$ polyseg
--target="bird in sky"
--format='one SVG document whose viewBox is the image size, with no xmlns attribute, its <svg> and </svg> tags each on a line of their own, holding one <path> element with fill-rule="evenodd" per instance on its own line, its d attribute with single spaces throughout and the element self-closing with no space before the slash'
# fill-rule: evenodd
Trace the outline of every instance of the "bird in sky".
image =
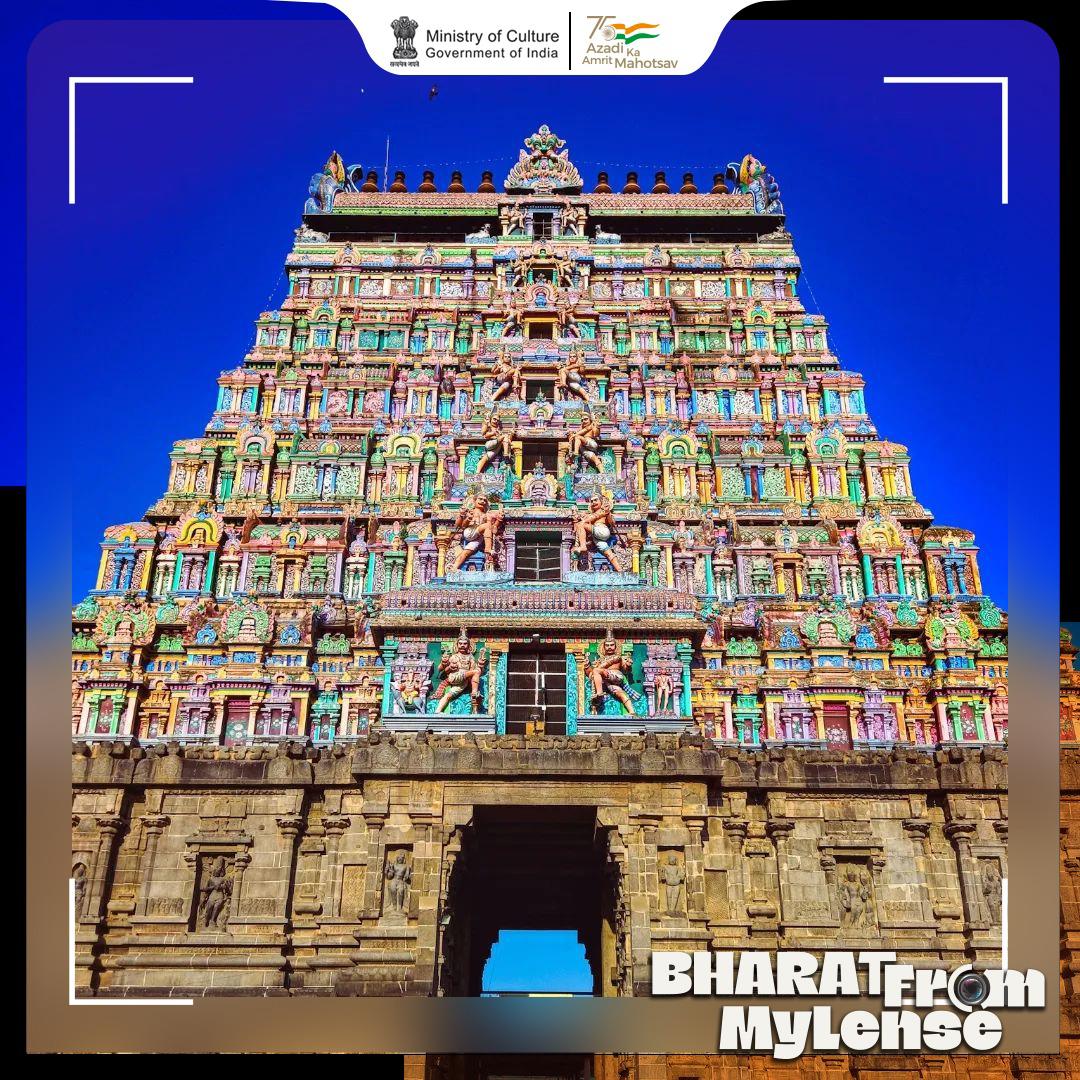
<svg viewBox="0 0 1080 1080">
<path fill-rule="evenodd" d="M 429 91 L 429 101 L 434 99 L 438 94 L 439 90 L 437 85 L 432 85 Z"/>
</svg>

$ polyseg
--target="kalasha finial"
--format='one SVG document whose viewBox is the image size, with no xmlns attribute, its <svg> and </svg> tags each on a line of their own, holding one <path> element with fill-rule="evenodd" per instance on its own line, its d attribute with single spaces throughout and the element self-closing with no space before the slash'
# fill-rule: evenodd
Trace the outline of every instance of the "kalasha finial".
<svg viewBox="0 0 1080 1080">
<path fill-rule="evenodd" d="M 686 172 L 683 176 L 683 184 L 680 190 L 680 194 L 697 194 L 698 190 L 694 182 L 693 172 Z"/>
<path fill-rule="evenodd" d="M 594 193 L 599 194 L 607 194 L 612 192 L 609 183 L 609 177 L 607 172 L 601 170 L 598 174 L 597 184 L 594 189 Z"/>
<path fill-rule="evenodd" d="M 417 189 L 418 192 L 427 193 L 434 193 L 437 189 L 434 180 L 434 172 L 431 170 L 424 170 L 422 176 L 422 180 Z"/>
<path fill-rule="evenodd" d="M 626 182 L 621 192 L 625 194 L 640 194 L 641 190 L 638 182 L 638 174 L 634 170 L 627 173 Z"/>
<path fill-rule="evenodd" d="M 655 173 L 653 193 L 662 194 L 666 194 L 670 193 L 670 188 L 666 181 L 665 171 L 659 171 Z"/>
</svg>

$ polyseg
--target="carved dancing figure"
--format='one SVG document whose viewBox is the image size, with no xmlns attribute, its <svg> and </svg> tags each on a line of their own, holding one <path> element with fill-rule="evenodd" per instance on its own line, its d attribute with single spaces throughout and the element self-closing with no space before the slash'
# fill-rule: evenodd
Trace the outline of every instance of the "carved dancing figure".
<svg viewBox="0 0 1080 1080">
<path fill-rule="evenodd" d="M 589 405 L 588 396 L 584 381 L 584 375 L 586 367 L 583 355 L 578 349 L 573 349 L 570 353 L 565 363 L 558 367 L 555 384 L 557 393 L 561 390 L 566 398 L 574 396 Z"/>
<path fill-rule="evenodd" d="M 588 510 L 578 515 L 574 523 L 575 539 L 574 554 L 587 555 L 591 546 L 604 556 L 617 573 L 620 569 L 611 551 L 615 534 L 615 522 L 610 505 L 599 495 L 594 495 L 590 500 Z"/>
<path fill-rule="evenodd" d="M 483 550 L 486 569 L 493 569 L 495 544 L 504 519 L 503 512 L 491 509 L 488 497 L 481 493 L 464 503 L 458 514 L 455 527 L 461 530 L 460 537 L 461 550 L 456 558 L 453 569 L 458 571 L 467 560 L 479 551 Z"/>
<path fill-rule="evenodd" d="M 406 853 L 399 850 L 393 862 L 387 861 L 385 876 L 388 882 L 387 895 L 391 912 L 402 913 L 406 912 L 412 873 L 407 861 Z"/>
<path fill-rule="evenodd" d="M 498 456 L 507 462 L 513 459 L 512 442 L 517 433 L 515 424 L 506 430 L 493 410 L 484 420 L 481 434 L 484 440 L 485 452 L 477 464 L 476 473 L 481 474 Z"/>
<path fill-rule="evenodd" d="M 219 856 L 213 864 L 210 874 L 201 889 L 200 913 L 202 917 L 202 924 L 205 929 L 213 928 L 224 929 L 226 906 L 232 892 L 232 882 L 226 871 L 225 857 Z"/>
<path fill-rule="evenodd" d="M 635 712 L 633 703 L 628 692 L 628 684 L 625 673 L 632 665 L 631 657 L 623 657 L 620 642 L 615 640 L 612 633 L 609 629 L 595 660 L 586 666 L 586 675 L 592 686 L 592 707 L 598 710 L 602 708 L 604 699 L 609 695 L 619 702 L 632 716 Z"/>
<path fill-rule="evenodd" d="M 472 644 L 464 627 L 460 631 L 454 651 L 443 657 L 438 667 L 442 680 L 436 692 L 439 698 L 436 713 L 443 713 L 448 706 L 465 692 L 469 693 L 474 712 L 479 712 L 482 705 L 480 686 L 484 667 L 487 660 L 487 649 L 481 649 L 479 655 L 474 656 Z"/>
<path fill-rule="evenodd" d="M 599 472 L 603 472 L 603 465 L 598 453 L 601 425 L 589 410 L 583 413 L 579 430 L 570 435 L 568 445 L 568 461 L 572 464 L 576 458 L 583 458 L 593 464 Z"/>
<path fill-rule="evenodd" d="M 500 353 L 496 359 L 492 369 L 492 375 L 496 383 L 496 387 L 491 400 L 495 403 L 510 393 L 520 394 L 523 384 L 522 375 L 506 353 Z"/>
</svg>

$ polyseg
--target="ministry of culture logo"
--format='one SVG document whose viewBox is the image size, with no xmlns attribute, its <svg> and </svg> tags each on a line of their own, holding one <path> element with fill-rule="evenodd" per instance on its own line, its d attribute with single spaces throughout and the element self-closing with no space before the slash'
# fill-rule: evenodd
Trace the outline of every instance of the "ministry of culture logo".
<svg viewBox="0 0 1080 1080">
<path fill-rule="evenodd" d="M 414 38 L 419 25 L 417 21 L 407 16 L 403 16 L 396 19 L 390 24 L 396 38 L 396 44 L 393 54 L 394 59 L 405 60 L 415 60 L 418 54 L 413 44 Z"/>
<path fill-rule="evenodd" d="M 629 25 L 619 22 L 613 22 L 602 25 L 601 34 L 604 39 L 629 45 L 643 39 L 651 39 L 656 38 L 660 35 L 654 31 L 658 31 L 660 25 L 640 22 Z"/>
</svg>

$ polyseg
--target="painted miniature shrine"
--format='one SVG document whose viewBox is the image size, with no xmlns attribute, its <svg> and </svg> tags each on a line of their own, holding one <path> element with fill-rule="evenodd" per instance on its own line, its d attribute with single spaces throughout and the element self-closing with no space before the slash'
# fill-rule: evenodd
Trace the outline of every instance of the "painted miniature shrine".
<svg viewBox="0 0 1080 1080">
<path fill-rule="evenodd" d="M 560 139 L 545 126 L 529 137 L 500 189 L 488 171 L 471 192 L 456 171 L 441 191 L 428 170 L 413 191 L 400 171 L 389 184 L 334 155 L 313 179 L 287 266 L 288 297 L 258 318 L 253 349 L 218 380 L 217 406 L 202 436 L 174 443 L 166 492 L 139 520 L 106 529 L 97 583 L 73 613 L 73 734 L 82 739 L 226 743 L 353 740 L 375 729 L 572 736 L 692 730 L 718 742 L 831 746 L 1003 742 L 1007 734 L 1007 616 L 982 590 L 973 534 L 936 523 L 913 492 L 906 447 L 880 437 L 867 412 L 864 379 L 832 354 L 826 320 L 803 309 L 799 267 L 776 182 L 751 155 L 699 187 L 692 175 L 617 184 L 604 172 L 590 190 Z"/>
</svg>

